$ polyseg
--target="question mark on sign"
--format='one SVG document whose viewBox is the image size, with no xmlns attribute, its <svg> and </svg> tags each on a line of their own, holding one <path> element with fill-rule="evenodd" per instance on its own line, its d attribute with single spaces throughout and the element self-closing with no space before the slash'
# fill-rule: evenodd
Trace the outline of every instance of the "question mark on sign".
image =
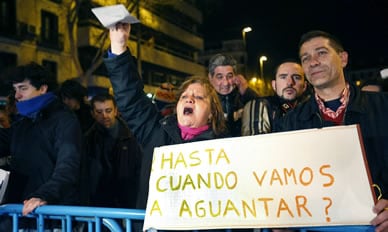
<svg viewBox="0 0 388 232">
<path fill-rule="evenodd" d="M 332 202 L 331 198 L 327 197 L 326 197 L 321 198 L 325 201 L 328 201 L 328 203 L 325 208 L 326 221 L 329 222 L 332 220 L 330 219 L 332 218 L 328 217 L 328 213 L 330 206 L 331 208 Z"/>
</svg>

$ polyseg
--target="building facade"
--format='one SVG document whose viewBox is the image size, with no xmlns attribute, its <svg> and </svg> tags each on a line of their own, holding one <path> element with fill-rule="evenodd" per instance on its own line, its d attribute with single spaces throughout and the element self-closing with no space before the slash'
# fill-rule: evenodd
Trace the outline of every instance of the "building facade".
<svg viewBox="0 0 388 232">
<path fill-rule="evenodd" d="M 55 74 L 58 82 L 62 82 L 65 79 L 76 75 L 75 68 L 71 57 L 68 40 L 66 38 L 66 9 L 60 4 L 55 1 L 21 0 L 0 0 L 0 73 L 9 67 L 28 63 L 34 61 L 45 66 Z"/>
<path fill-rule="evenodd" d="M 34 61 L 47 67 L 54 73 L 59 84 L 69 78 L 79 78 L 82 83 L 91 88 L 95 87 L 109 89 L 110 85 L 101 57 L 109 46 L 107 32 L 90 10 L 95 7 L 118 4 L 124 4 L 131 14 L 140 19 L 141 23 L 132 25 L 131 38 L 128 42 L 128 46 L 134 56 L 138 58 L 138 67 L 145 83 L 147 92 L 151 92 L 162 83 L 168 82 L 178 86 L 186 77 L 194 75 L 206 75 L 206 68 L 198 61 L 198 54 L 204 50 L 204 42 L 197 30 L 202 21 L 202 14 L 195 6 L 195 2 L 188 0 L 168 0 L 164 1 L 148 0 L 135 0 L 131 1 L 115 0 L 88 0 L 84 1 L 66 0 L 0 0 L 0 73 L 8 67 L 23 64 Z"/>
</svg>

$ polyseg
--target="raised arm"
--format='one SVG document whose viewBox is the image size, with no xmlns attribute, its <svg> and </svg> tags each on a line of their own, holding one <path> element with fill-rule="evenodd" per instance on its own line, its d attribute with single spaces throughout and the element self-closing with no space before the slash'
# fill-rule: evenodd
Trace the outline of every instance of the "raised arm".
<svg viewBox="0 0 388 232">
<path fill-rule="evenodd" d="M 119 23 L 114 27 L 109 29 L 111 43 L 111 47 L 108 53 L 108 58 L 104 59 L 109 75 L 117 105 L 123 119 L 126 121 L 128 126 L 138 140 L 143 144 L 153 133 L 155 128 L 160 127 L 158 122 L 161 117 L 152 101 L 146 95 L 143 90 L 144 86 L 138 71 L 135 60 L 127 46 L 130 30 L 130 24 Z"/>
</svg>

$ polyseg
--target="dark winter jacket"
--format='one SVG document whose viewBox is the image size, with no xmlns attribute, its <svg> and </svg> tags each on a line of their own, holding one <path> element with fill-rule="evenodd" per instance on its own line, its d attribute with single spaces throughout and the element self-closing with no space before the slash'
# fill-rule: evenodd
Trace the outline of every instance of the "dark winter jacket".
<svg viewBox="0 0 388 232">
<path fill-rule="evenodd" d="M 93 124 L 95 120 L 94 119 L 92 116 L 91 111 L 91 107 L 90 105 L 82 102 L 79 109 L 74 111 L 79 121 L 81 126 L 81 130 L 84 135 Z"/>
<path fill-rule="evenodd" d="M 135 208 L 142 155 L 142 150 L 136 139 L 132 134 L 126 125 L 126 123 L 119 118 L 116 119 L 119 127 L 118 138 L 113 138 L 109 131 L 97 122 L 89 129 L 85 135 L 86 162 L 84 163 L 87 167 L 86 175 L 88 180 L 83 185 L 88 187 L 88 201 L 90 206 L 127 208 Z"/>
<path fill-rule="evenodd" d="M 388 119 L 388 93 L 378 93 L 361 91 L 354 85 L 350 85 L 350 96 L 348 105 L 346 109 L 344 120 L 344 125 L 360 124 L 360 126 L 367 159 L 373 182 L 381 188 L 384 198 L 388 200 Z M 335 126 L 333 122 L 324 121 L 314 97 L 311 97 L 308 101 L 300 105 L 285 116 L 285 120 L 283 126 L 283 131 L 314 128 L 320 128 L 330 126 Z"/>
<path fill-rule="evenodd" d="M 12 127 L 7 131 L 0 130 L 0 154 L 10 154 L 11 158 L 10 169 L 11 173 L 7 193 L 7 203 L 22 203 L 23 201 L 32 197 L 40 198 L 48 202 L 48 204 L 79 204 L 78 188 L 81 147 L 81 131 L 79 123 L 74 113 L 68 110 L 57 98 L 39 112 L 34 119 L 23 117 L 18 121 L 13 123 Z"/>
<path fill-rule="evenodd" d="M 225 116 L 227 123 L 227 127 L 231 135 L 235 137 L 241 136 L 242 114 L 244 106 L 247 102 L 258 97 L 255 91 L 249 88 L 247 88 L 243 96 L 239 92 L 236 87 L 230 94 L 224 95 L 218 94 Z"/>
<path fill-rule="evenodd" d="M 284 116 L 295 107 L 294 104 L 299 104 L 307 100 L 310 97 L 303 95 L 294 102 L 287 101 L 283 99 L 276 95 L 270 96 L 257 98 L 246 103 L 244 107 L 241 132 L 243 136 L 270 133 L 279 131 L 283 122 Z"/>
<path fill-rule="evenodd" d="M 140 181 L 138 202 L 137 207 L 145 210 L 148 193 L 148 183 L 150 175 L 151 165 L 154 147 L 175 144 L 212 139 L 217 138 L 211 129 L 188 141 L 182 140 L 178 126 L 177 119 L 175 114 L 167 117 L 163 119 L 151 101 L 146 95 L 143 90 L 143 83 L 139 76 L 134 58 L 133 58 L 128 50 L 126 52 L 116 57 L 110 58 L 106 58 L 104 61 L 109 73 L 110 80 L 112 84 L 119 111 L 133 133 L 143 147 L 144 155 L 142 162 L 141 176 Z"/>
</svg>

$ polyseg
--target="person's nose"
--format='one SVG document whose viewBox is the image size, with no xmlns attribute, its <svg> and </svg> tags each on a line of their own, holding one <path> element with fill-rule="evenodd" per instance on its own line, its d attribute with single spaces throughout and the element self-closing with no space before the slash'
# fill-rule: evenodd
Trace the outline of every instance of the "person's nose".
<svg viewBox="0 0 388 232">
<path fill-rule="evenodd" d="M 186 103 L 194 103 L 194 96 L 188 96 L 186 100 Z"/>
<path fill-rule="evenodd" d="M 319 65 L 320 63 L 319 59 L 317 55 L 313 55 L 311 58 L 309 65 L 309 66 L 313 67 Z"/>
<path fill-rule="evenodd" d="M 223 77 L 221 81 L 222 85 L 229 85 L 230 83 L 230 82 L 226 76 L 224 77 Z"/>
<path fill-rule="evenodd" d="M 22 99 L 23 95 L 22 97 L 22 93 L 21 95 L 19 91 L 15 91 L 15 99 L 18 100 Z"/>
<path fill-rule="evenodd" d="M 291 76 L 287 76 L 286 80 L 287 82 L 287 86 L 291 86 L 295 85 L 295 82 L 293 77 Z"/>
</svg>

